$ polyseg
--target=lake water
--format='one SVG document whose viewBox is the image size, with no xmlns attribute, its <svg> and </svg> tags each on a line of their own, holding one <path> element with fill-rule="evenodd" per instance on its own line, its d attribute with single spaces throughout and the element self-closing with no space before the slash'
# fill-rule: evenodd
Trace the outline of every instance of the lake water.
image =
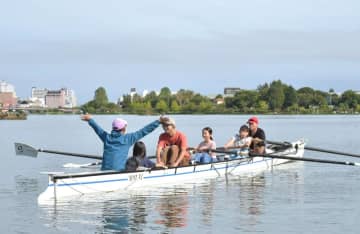
<svg viewBox="0 0 360 234">
<path fill-rule="evenodd" d="M 360 233 L 360 168 L 356 167 L 304 162 L 298 162 L 282 165 L 268 171 L 240 176 L 232 176 L 174 186 L 125 193 L 121 192 L 84 196 L 80 198 L 46 205 L 38 205 L 37 197 L 47 186 L 47 176 L 39 173 L 43 171 L 71 171 L 80 170 L 63 168 L 64 163 L 88 163 L 93 161 L 85 159 L 46 154 L 39 154 L 38 158 L 15 156 L 14 149 L 14 142 L 21 142 L 43 149 L 102 155 L 102 144 L 91 128 L 77 116 L 30 115 L 27 121 L 0 121 L 0 154 L 1 158 L 0 203 L 0 233 L 258 233 Z M 279 141 L 291 141 L 300 138 L 306 138 L 310 146 L 356 153 L 360 154 L 359 137 L 360 124 L 359 116 L 260 116 L 260 125 L 266 132 L 268 139 Z M 222 146 L 239 128 L 250 117 L 246 115 L 206 115 L 186 116 L 179 115 L 173 116 L 179 130 L 187 134 L 190 146 L 196 146 L 201 140 L 201 129 L 206 126 L 212 126 L 217 146 Z M 122 117 L 129 121 L 128 131 L 134 131 L 156 118 L 156 116 L 137 116 L 127 115 Z M 154 155 L 158 135 L 162 132 L 160 127 L 154 132 L 144 138 L 149 155 Z M 347 161 L 360 161 L 356 158 L 337 156 L 306 151 L 304 156 Z M 94 116 L 98 123 L 109 130 L 114 116 Z"/>
</svg>

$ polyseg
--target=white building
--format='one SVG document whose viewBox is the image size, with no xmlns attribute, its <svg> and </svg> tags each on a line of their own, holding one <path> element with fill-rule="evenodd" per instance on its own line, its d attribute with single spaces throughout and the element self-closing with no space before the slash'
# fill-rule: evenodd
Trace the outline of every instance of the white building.
<svg viewBox="0 0 360 234">
<path fill-rule="evenodd" d="M 144 91 L 143 89 L 142 97 L 145 97 L 148 93 L 149 95 L 149 91 L 145 89 Z"/>
<path fill-rule="evenodd" d="M 33 106 L 45 107 L 45 97 L 47 94 L 49 90 L 48 89 L 32 87 L 31 91 L 31 95 L 30 100 L 33 104 Z"/>
<path fill-rule="evenodd" d="M 65 88 L 63 89 L 65 93 L 65 106 L 63 107 L 68 108 L 73 108 L 77 106 L 77 98 L 76 98 L 74 90 L 69 89 Z"/>
<path fill-rule="evenodd" d="M 17 104 L 17 99 L 15 90 L 14 86 L 4 81 L 0 81 L 0 108 L 6 108 L 4 109 L 15 107 Z"/>
<path fill-rule="evenodd" d="M 0 80 L 0 93 L 13 93 L 16 98 L 16 94 L 14 86 L 2 80 L 1 82 Z"/>
</svg>

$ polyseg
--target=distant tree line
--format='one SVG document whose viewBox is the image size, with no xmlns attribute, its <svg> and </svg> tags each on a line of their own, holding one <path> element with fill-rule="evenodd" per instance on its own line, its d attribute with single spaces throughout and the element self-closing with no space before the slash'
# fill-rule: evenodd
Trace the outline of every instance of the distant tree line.
<svg viewBox="0 0 360 234">
<path fill-rule="evenodd" d="M 348 90 L 338 96 L 332 88 L 327 92 L 313 89 L 309 87 L 304 87 L 297 90 L 290 85 L 284 84 L 279 79 L 268 84 L 259 85 L 256 90 L 241 90 L 232 96 L 224 96 L 220 94 L 212 99 L 190 90 L 183 89 L 179 90 L 176 94 L 172 94 L 168 87 L 163 87 L 158 95 L 154 90 L 143 97 L 137 94 L 133 95 L 123 95 L 122 102 L 117 104 L 108 101 L 105 89 L 102 87 L 96 89 L 94 99 L 82 106 L 83 110 L 89 113 L 119 113 L 142 114 L 157 114 L 161 113 L 174 114 L 211 114 L 224 113 L 228 114 L 237 113 L 241 114 L 256 113 L 265 114 L 269 113 L 296 114 L 318 114 L 341 113 L 356 113 L 360 112 L 360 95 L 354 91 Z"/>
</svg>

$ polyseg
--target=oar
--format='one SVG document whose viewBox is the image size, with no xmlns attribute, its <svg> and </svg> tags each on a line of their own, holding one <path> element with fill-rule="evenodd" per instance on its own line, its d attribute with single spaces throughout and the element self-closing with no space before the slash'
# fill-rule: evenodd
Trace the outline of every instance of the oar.
<svg viewBox="0 0 360 234">
<path fill-rule="evenodd" d="M 103 156 L 82 154 L 76 153 L 64 152 L 51 150 L 37 149 L 36 149 L 31 146 L 21 143 L 15 143 L 15 149 L 16 155 L 28 156 L 33 157 L 37 157 L 38 152 L 42 152 L 46 153 L 63 155 L 68 156 L 80 157 L 85 158 L 89 158 L 93 159 L 102 160 Z"/>
<path fill-rule="evenodd" d="M 304 161 L 321 163 L 334 164 L 344 165 L 355 166 L 360 166 L 360 163 L 354 162 L 342 161 L 328 160 L 322 159 L 308 158 L 296 157 L 279 155 L 265 154 L 255 154 L 253 153 L 248 156 L 250 157 L 265 157 L 279 159 L 285 159 L 297 161 Z"/>
<path fill-rule="evenodd" d="M 64 164 L 63 167 L 66 168 L 84 168 L 96 166 L 101 165 L 102 162 L 100 161 L 96 162 L 83 164 L 69 163 Z"/>
<path fill-rule="evenodd" d="M 104 159 L 103 158 L 102 156 L 96 155 L 92 155 L 76 153 L 65 152 L 50 150 L 39 149 L 35 149 L 34 147 L 21 143 L 15 143 L 15 149 L 16 155 L 28 156 L 33 157 L 37 157 L 38 152 L 48 153 L 53 154 L 57 154 L 61 155 L 78 157 L 95 159 L 100 160 Z M 156 156 L 148 156 L 147 158 L 151 159 L 156 158 Z"/>
<path fill-rule="evenodd" d="M 341 155 L 346 156 L 355 157 L 360 158 L 360 156 L 359 154 L 355 154 L 351 153 L 337 151 L 328 149 L 324 149 L 308 146 L 305 145 L 304 149 L 312 151 L 314 151 L 326 153 Z M 287 145 L 288 143 L 273 141 L 269 141 L 267 140 L 266 142 L 271 144 L 280 145 Z"/>
</svg>

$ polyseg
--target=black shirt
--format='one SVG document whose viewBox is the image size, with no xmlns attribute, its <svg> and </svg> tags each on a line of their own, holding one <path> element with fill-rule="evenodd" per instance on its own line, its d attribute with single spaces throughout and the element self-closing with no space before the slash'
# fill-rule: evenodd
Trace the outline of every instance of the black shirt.
<svg viewBox="0 0 360 234">
<path fill-rule="evenodd" d="M 253 136 L 251 130 L 250 132 L 250 136 L 253 138 L 258 138 L 263 140 L 264 141 L 266 140 L 265 133 L 261 128 L 257 128 L 257 130 Z M 254 146 L 253 141 L 250 146 L 250 149 L 254 149 Z"/>
</svg>

